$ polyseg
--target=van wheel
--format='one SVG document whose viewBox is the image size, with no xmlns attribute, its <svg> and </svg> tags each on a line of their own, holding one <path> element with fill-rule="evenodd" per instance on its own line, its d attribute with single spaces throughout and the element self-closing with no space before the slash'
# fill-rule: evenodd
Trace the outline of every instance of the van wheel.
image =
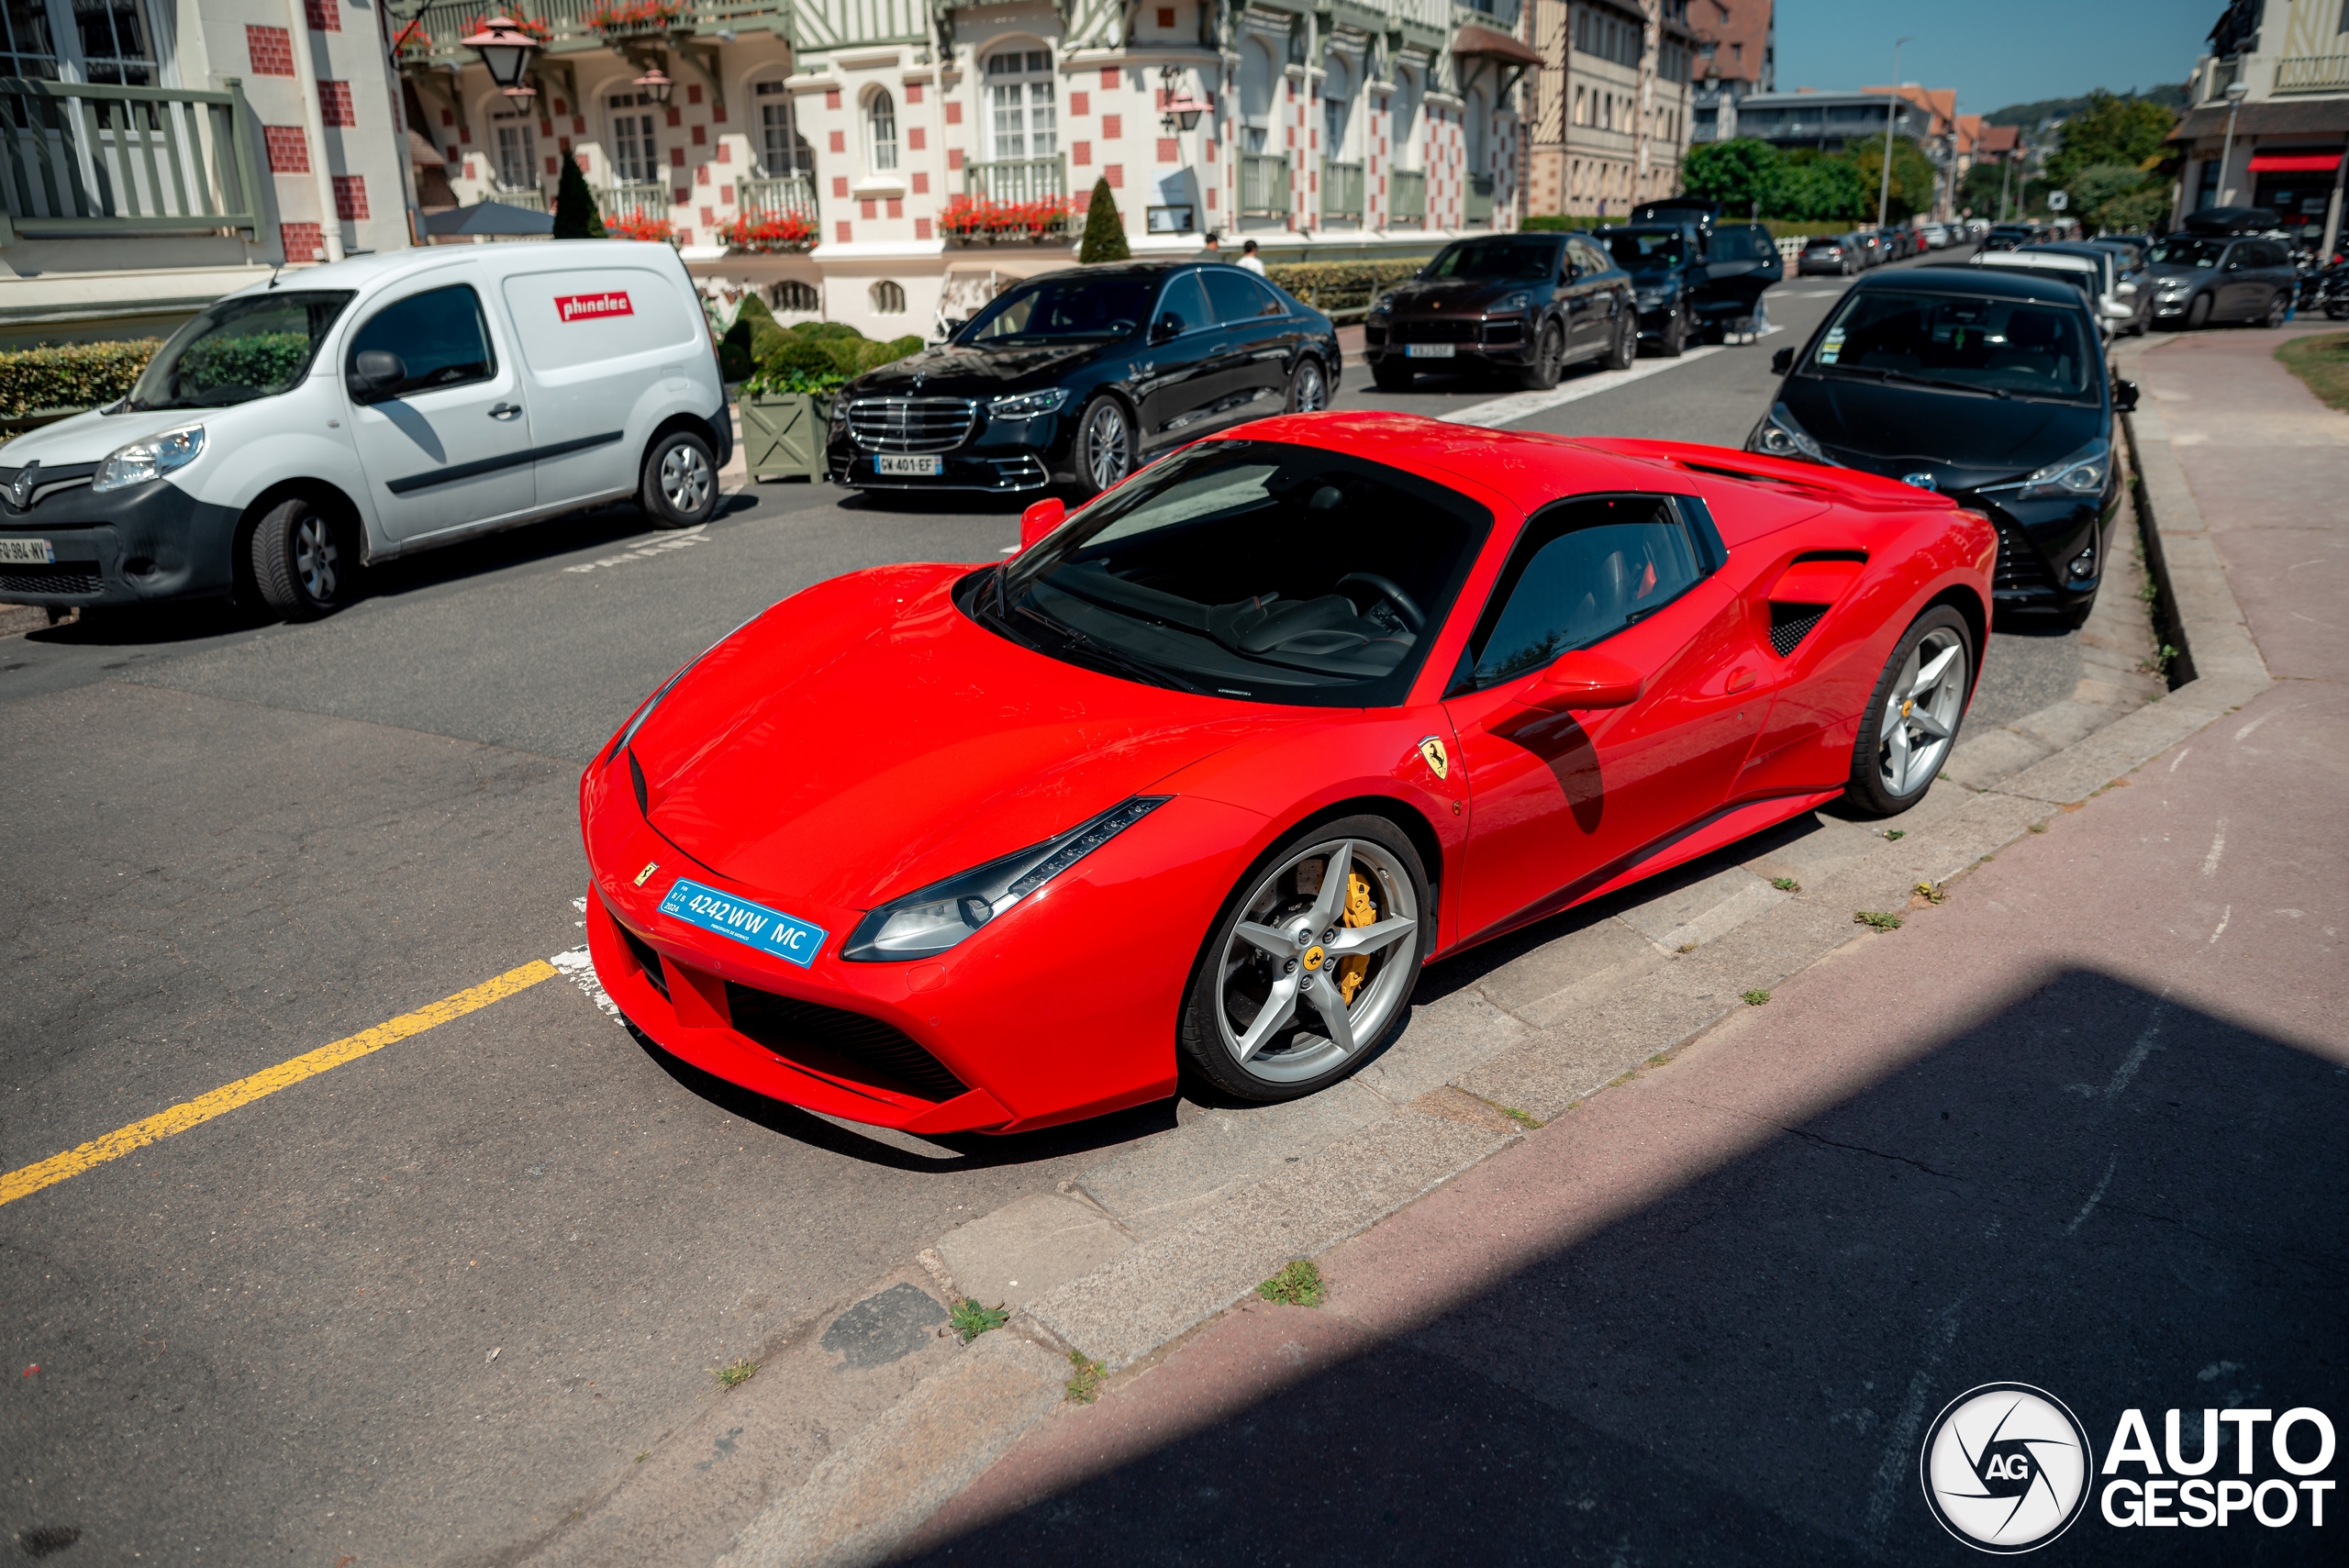
<svg viewBox="0 0 2349 1568">
<path fill-rule="evenodd" d="M 355 595 L 357 554 L 346 527 L 307 499 L 298 497 L 283 502 L 262 517 L 250 537 L 250 558 L 256 586 L 264 602 L 289 620 L 317 619 L 346 606 Z"/>
<path fill-rule="evenodd" d="M 688 431 L 674 431 L 657 439 L 647 453 L 640 487 L 640 507 L 656 527 L 678 529 L 705 522 L 714 514 L 718 497 L 717 465 L 706 439 Z"/>
</svg>

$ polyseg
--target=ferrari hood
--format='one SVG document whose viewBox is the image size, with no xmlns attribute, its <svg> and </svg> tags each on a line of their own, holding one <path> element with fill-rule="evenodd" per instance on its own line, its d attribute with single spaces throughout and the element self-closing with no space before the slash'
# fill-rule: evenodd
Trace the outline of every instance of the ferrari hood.
<svg viewBox="0 0 2349 1568">
<path fill-rule="evenodd" d="M 819 585 L 777 606 L 695 664 L 639 730 L 629 748 L 645 777 L 649 821 L 670 842 L 726 876 L 771 893 L 861 909 L 1054 835 L 1248 734 L 1295 719 L 1292 712 L 1145 685 L 1064 663 L 1010 641 L 974 621 L 952 602 L 951 587 L 970 567 L 924 565 L 874 569 Z"/>
</svg>

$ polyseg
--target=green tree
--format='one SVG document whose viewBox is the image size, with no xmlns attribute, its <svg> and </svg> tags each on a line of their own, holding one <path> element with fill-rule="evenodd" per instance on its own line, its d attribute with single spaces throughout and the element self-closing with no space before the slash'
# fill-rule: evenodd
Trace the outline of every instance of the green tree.
<svg viewBox="0 0 2349 1568">
<path fill-rule="evenodd" d="M 2010 207 L 2018 182 L 2017 175 L 1998 162 L 1985 160 L 1975 163 L 1963 178 L 1957 198 L 1958 207 L 1970 211 L 1974 216 L 1996 221 L 2000 217 L 1999 206 L 2002 183 Z"/>
<path fill-rule="evenodd" d="M 1892 143 L 1892 173 L 1885 208 L 1887 222 L 1904 221 L 1915 214 L 1932 209 L 1940 174 L 1913 139 L 1896 137 Z M 1886 148 L 1882 138 L 1873 138 L 1849 153 L 1865 195 L 1864 217 L 1874 219 Z"/>
<path fill-rule="evenodd" d="M 1109 184 L 1105 177 L 1097 180 L 1088 200 L 1086 220 L 1080 249 L 1079 263 L 1126 261 L 1131 256 L 1122 227 L 1122 222 Z"/>
<path fill-rule="evenodd" d="M 2162 154 L 2165 140 L 2176 123 L 2176 112 L 2160 104 L 2138 97 L 2122 97 L 2099 90 L 2089 94 L 2086 108 L 2066 119 L 2059 129 L 2059 149 L 2050 157 L 2046 171 L 2057 188 L 2065 188 L 2078 172 L 2094 165 L 2119 164 L 2143 170 Z"/>
<path fill-rule="evenodd" d="M 609 238 L 594 199 L 574 156 L 566 153 L 562 161 L 551 236 L 556 239 L 603 239 Z"/>
<path fill-rule="evenodd" d="M 1768 216 L 1798 221 L 1853 221 L 1873 213 L 1875 194 L 1873 184 L 1864 188 L 1855 164 L 1848 158 L 1810 154 L 1788 158 L 1777 173 Z"/>
<path fill-rule="evenodd" d="M 1720 202 L 1727 216 L 1742 217 L 1756 210 L 1769 211 L 1782 161 L 1777 150 L 1768 142 L 1749 137 L 1694 145 L 1683 159 L 1683 184 L 1689 195 Z"/>
<path fill-rule="evenodd" d="M 2144 174 L 2132 166 L 2115 163 L 2087 165 L 2074 172 L 2065 186 L 2071 210 L 2083 217 L 2097 212 L 2112 200 L 2136 194 L 2150 183 Z"/>
<path fill-rule="evenodd" d="M 2166 188 L 2157 186 L 2140 190 L 2110 199 L 2094 210 L 2093 217 L 2097 230 L 2107 233 L 2149 233 L 2168 218 L 2170 202 Z"/>
</svg>

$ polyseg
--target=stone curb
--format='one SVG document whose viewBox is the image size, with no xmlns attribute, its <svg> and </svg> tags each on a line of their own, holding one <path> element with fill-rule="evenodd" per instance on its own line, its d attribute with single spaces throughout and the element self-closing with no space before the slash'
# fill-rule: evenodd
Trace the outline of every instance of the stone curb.
<svg viewBox="0 0 2349 1568">
<path fill-rule="evenodd" d="M 883 1562 L 908 1532 L 1056 1407 L 1071 1348 L 1120 1370 L 1150 1358 L 1228 1308 L 1291 1257 L 1313 1255 L 1373 1225 L 1522 1136 L 1496 1106 L 1545 1121 L 1705 1033 L 1742 1006 L 1744 991 L 1769 989 L 1854 940 L 1899 940 L 1854 924 L 1855 912 L 1904 910 L 1916 892 L 1960 875 L 2059 810 L 2084 801 L 2272 685 L 2158 416 L 2150 406 L 2125 419 L 2141 533 L 2181 682 L 2167 695 L 2001 779 L 1695 949 L 1576 1001 L 1573 1029 L 1534 1029 L 1470 989 L 1426 1008 L 1440 1021 L 1426 1050 L 1390 1052 L 1353 1081 L 1395 1106 L 1282 1170 L 1208 1193 L 1178 1223 L 1141 1238 L 1105 1208 L 1088 1209 L 1115 1247 L 1108 1260 L 1044 1291 L 1022 1308 L 1010 1331 L 988 1335 L 817 1466 L 799 1491 L 770 1507 L 719 1561 L 719 1568 L 856 1568 Z M 1063 1225 L 1087 1199 L 1074 1191 L 1056 1199 Z M 922 1259 L 934 1275 L 948 1272 L 934 1251 Z M 2145 348 L 2132 341 L 2114 357 L 2132 361 Z"/>
</svg>

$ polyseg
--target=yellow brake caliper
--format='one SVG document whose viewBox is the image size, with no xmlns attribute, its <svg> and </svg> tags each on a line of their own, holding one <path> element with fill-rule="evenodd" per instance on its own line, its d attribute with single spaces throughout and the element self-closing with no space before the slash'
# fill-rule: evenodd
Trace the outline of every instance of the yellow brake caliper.
<svg viewBox="0 0 2349 1568">
<path fill-rule="evenodd" d="M 1375 923 L 1378 917 L 1371 902 L 1369 884 L 1361 874 L 1349 869 L 1346 904 L 1341 918 L 1347 928 L 1362 928 Z M 1344 1004 L 1351 1006 L 1357 990 L 1365 979 L 1368 966 L 1368 955 L 1354 955 L 1341 960 L 1337 969 Z"/>
</svg>

